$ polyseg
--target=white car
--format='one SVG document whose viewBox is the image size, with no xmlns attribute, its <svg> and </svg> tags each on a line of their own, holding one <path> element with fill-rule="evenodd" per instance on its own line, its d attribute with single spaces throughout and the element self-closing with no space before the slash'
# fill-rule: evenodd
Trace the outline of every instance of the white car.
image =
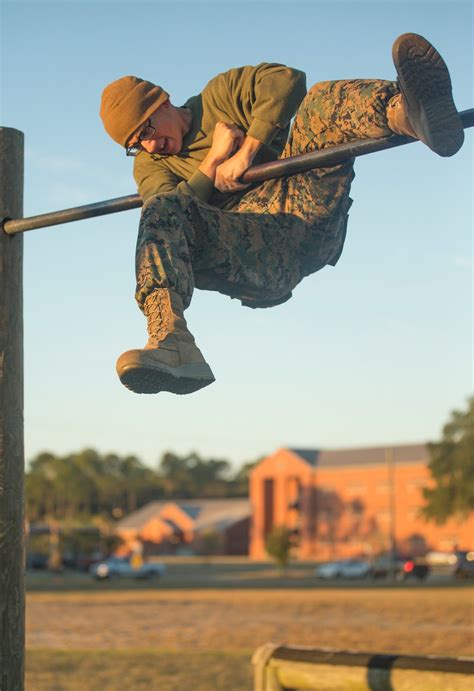
<svg viewBox="0 0 474 691">
<path fill-rule="evenodd" d="M 356 559 L 347 559 L 338 561 L 328 562 L 319 566 L 315 569 L 315 577 L 322 579 L 334 579 L 338 578 L 357 579 L 361 579 L 367 577 L 370 572 L 370 567 L 368 563 L 364 561 Z"/>
<path fill-rule="evenodd" d="M 143 563 L 140 567 L 136 568 L 132 566 L 127 558 L 111 557 L 103 561 L 92 565 L 89 571 L 93 577 L 99 580 L 114 578 L 139 578 L 143 579 L 152 578 L 157 578 L 163 575 L 166 569 L 165 565 L 161 563 Z"/>
</svg>

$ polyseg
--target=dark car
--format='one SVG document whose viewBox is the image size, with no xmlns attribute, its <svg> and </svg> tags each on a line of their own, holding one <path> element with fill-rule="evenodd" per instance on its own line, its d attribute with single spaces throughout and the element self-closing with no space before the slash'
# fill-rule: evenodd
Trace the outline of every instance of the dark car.
<svg viewBox="0 0 474 691">
<path fill-rule="evenodd" d="M 422 580 L 428 576 L 430 569 L 427 563 L 421 558 L 399 555 L 394 556 L 390 554 L 385 554 L 377 558 L 371 565 L 370 574 L 374 579 L 393 577 L 397 580 L 405 580 L 409 578 L 415 578 Z"/>
<path fill-rule="evenodd" d="M 474 578 L 474 551 L 457 551 L 455 555 L 457 559 L 457 562 L 454 570 L 454 574 L 455 578 L 463 579 L 464 578 Z"/>
<path fill-rule="evenodd" d="M 93 564 L 104 559 L 105 555 L 101 552 L 87 553 L 81 553 L 63 552 L 63 565 L 68 568 L 75 569 L 87 572 Z"/>
<path fill-rule="evenodd" d="M 29 570 L 46 570 L 48 567 L 48 555 L 43 553 L 29 552 L 26 558 L 26 568 Z"/>
</svg>

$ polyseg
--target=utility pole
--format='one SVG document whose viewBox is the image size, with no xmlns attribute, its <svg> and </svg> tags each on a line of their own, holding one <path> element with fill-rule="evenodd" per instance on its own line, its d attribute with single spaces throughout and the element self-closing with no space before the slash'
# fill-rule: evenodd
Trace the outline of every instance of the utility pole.
<svg viewBox="0 0 474 691">
<path fill-rule="evenodd" d="M 396 496 L 395 473 L 394 450 L 393 448 L 386 448 L 385 453 L 387 467 L 389 494 L 389 535 L 390 551 L 391 573 L 393 579 L 395 580 L 396 576 L 397 559 L 396 536 Z"/>
</svg>

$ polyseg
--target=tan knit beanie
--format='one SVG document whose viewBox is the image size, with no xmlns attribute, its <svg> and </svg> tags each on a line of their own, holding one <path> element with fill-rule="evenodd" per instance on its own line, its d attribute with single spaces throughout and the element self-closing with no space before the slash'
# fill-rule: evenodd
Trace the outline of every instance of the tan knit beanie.
<svg viewBox="0 0 474 691">
<path fill-rule="evenodd" d="M 112 139 L 122 146 L 125 146 L 132 135 L 150 116 L 153 112 L 170 97 L 160 86 L 133 76 L 125 76 L 107 85 L 102 93 L 100 113 L 105 129 Z"/>
</svg>

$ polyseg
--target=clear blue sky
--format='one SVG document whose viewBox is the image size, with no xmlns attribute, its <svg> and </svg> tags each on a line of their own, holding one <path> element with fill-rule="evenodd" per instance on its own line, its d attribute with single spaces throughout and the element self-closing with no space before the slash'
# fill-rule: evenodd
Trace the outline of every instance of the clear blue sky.
<svg viewBox="0 0 474 691">
<path fill-rule="evenodd" d="M 141 346 L 146 342 L 145 321 L 134 302 L 134 250 L 139 214 L 138 210 L 25 234 L 25 276 L 26 458 L 46 449 L 63 454 L 89 445 L 104 452 L 135 453 L 152 466 L 166 449 L 226 457 L 238 464 L 286 445 L 333 448 L 435 439 L 451 408 L 463 406 L 472 389 L 472 128 L 460 153 L 451 159 L 440 159 L 420 144 L 370 156 L 357 162 L 348 236 L 341 262 L 305 280 L 288 303 L 272 310 L 252 311 L 221 295 L 196 291 L 187 319 L 218 380 L 215 384 L 191 396 L 136 396 L 122 387 L 115 374 L 115 358 L 124 350 Z M 308 82 L 355 77 L 395 78 L 390 46 L 398 34 L 413 30 L 432 39 L 450 66 L 458 109 L 473 108 L 473 30 L 471 2 L 278 2 L 158 2 L 103 1 L 2 2 L 2 125 L 23 130 L 26 140 L 25 216 L 136 192 L 129 158 L 105 135 L 98 113 L 101 90 L 110 80 L 133 73 L 165 86 L 178 106 L 217 73 L 231 67 L 263 61 L 283 62 L 306 71 Z"/>
</svg>

